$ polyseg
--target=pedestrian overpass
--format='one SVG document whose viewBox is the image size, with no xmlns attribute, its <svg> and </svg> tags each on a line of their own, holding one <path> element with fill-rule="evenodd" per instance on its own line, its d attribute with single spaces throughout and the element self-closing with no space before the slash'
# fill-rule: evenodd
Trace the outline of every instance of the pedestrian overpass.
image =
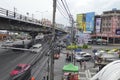
<svg viewBox="0 0 120 80">
<path fill-rule="evenodd" d="M 19 31 L 23 32 L 27 32 L 33 37 L 34 37 L 39 33 L 51 33 L 53 30 L 52 26 L 49 26 L 44 24 L 43 25 L 41 21 L 33 18 L 22 15 L 18 13 L 14 12 L 1 8 L 0 9 L 0 30 L 5 30 L 12 31 L 21 32 Z M 66 33 L 65 31 L 61 29 L 55 28 L 55 32 L 59 32 Z"/>
</svg>

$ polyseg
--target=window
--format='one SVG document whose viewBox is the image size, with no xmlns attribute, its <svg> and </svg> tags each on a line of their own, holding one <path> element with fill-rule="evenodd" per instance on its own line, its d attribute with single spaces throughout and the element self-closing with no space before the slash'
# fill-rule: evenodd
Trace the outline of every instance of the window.
<svg viewBox="0 0 120 80">
<path fill-rule="evenodd" d="M 19 66 L 18 66 L 14 69 L 17 70 L 21 70 L 23 68 Z"/>
</svg>

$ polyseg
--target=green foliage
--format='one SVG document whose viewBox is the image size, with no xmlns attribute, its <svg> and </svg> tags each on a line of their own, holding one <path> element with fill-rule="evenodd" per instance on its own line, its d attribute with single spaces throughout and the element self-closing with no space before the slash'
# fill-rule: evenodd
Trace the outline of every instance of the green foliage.
<svg viewBox="0 0 120 80">
<path fill-rule="evenodd" d="M 66 48 L 70 50 L 75 49 L 79 48 L 78 47 L 78 45 L 73 44 L 66 47 Z"/>
<path fill-rule="evenodd" d="M 83 49 L 87 49 L 88 47 L 87 43 L 86 45 L 85 43 L 83 46 Z"/>
</svg>

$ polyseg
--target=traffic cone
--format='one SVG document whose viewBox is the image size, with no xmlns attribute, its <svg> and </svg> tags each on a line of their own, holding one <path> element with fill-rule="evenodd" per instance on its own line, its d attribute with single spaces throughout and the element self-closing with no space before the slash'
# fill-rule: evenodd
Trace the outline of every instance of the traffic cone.
<svg viewBox="0 0 120 80">
<path fill-rule="evenodd" d="M 35 78 L 33 77 L 31 77 L 31 80 L 35 80 Z"/>
</svg>

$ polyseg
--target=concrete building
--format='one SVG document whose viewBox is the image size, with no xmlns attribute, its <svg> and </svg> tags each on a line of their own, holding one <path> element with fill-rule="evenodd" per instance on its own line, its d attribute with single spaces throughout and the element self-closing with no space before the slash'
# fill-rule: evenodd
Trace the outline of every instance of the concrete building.
<svg viewBox="0 0 120 80">
<path fill-rule="evenodd" d="M 102 39 L 106 39 L 111 43 L 120 43 L 120 35 L 117 35 L 116 32 L 117 29 L 120 29 L 120 10 L 114 9 L 110 10 L 112 11 L 104 11 L 102 15 L 100 17 L 99 15 L 99 20 L 101 17 L 100 26 L 96 26 L 96 22 L 97 23 L 95 20 L 95 31 L 94 29 L 95 33 L 91 36 L 98 38 L 101 37 Z M 97 29 L 98 27 L 99 31 L 97 31 Z"/>
<path fill-rule="evenodd" d="M 0 41 L 2 41 L 6 39 L 7 39 L 8 35 L 9 37 L 8 31 L 4 30 L 0 30 Z"/>
</svg>

